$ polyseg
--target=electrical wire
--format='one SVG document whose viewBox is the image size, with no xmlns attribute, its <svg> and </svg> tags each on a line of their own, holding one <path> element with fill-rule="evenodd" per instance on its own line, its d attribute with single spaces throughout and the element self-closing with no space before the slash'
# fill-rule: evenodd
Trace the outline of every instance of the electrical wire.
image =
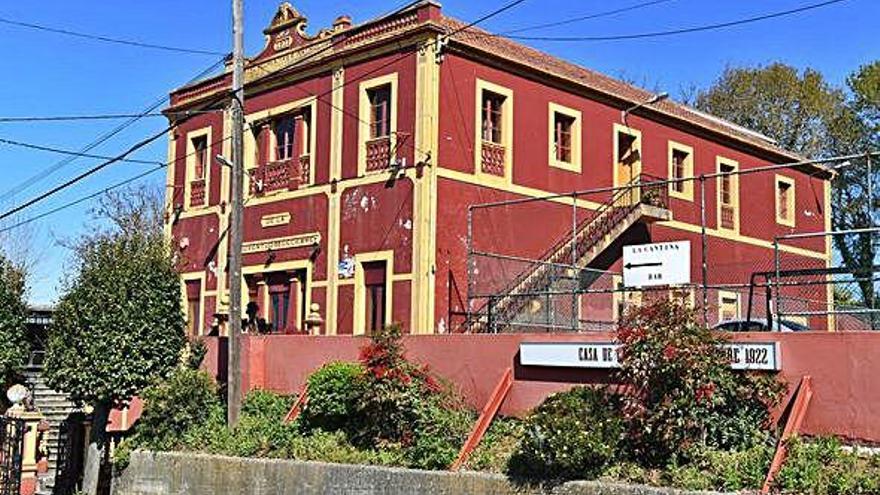
<svg viewBox="0 0 880 495">
<path fill-rule="evenodd" d="M 596 36 L 569 36 L 563 37 L 541 36 L 522 36 L 512 35 L 507 37 L 513 39 L 539 41 L 566 42 L 599 41 L 610 41 L 639 39 L 661 37 L 719 29 L 731 27 L 795 14 L 843 2 L 847 0 L 830 0 L 813 4 L 797 8 L 727 22 L 663 31 L 659 31 L 618 35 Z"/>
<path fill-rule="evenodd" d="M 158 139 L 181 123 L 177 122 L 159 132 L 135 144 L 122 153 L 51 189 L 26 202 L 7 211 L 0 216 L 0 221 L 43 200 L 72 185 L 123 159 L 131 153 Z M 526 0 L 516 0 L 446 35 L 452 36 L 464 30 L 516 6 L 524 2 Z M 345 81 L 341 87 L 330 90 L 327 94 L 335 90 L 339 90 L 350 84 L 361 80 L 369 75 L 410 55 L 406 53 L 385 64 L 361 75 L 360 77 Z M 16 226 L 30 222 L 87 200 L 81 199 L 51 210 L 46 214 L 19 222 Z M 289 70 L 292 66 L 299 65 L 324 50 L 320 50 L 281 69 L 282 71 Z M 110 187 L 112 188 L 119 187 L 131 182 L 127 180 Z M 209 106 L 217 102 L 217 98 L 210 100 L 206 105 Z M 231 92 L 225 91 L 217 96 L 224 97 Z M 149 173 L 169 165 L 164 164 Z M 0 231 L 4 232 L 15 226 L 11 226 Z M 266 78 L 278 75 L 277 71 Z M 250 83 L 258 82 L 264 78 L 259 78 Z M 182 121 L 186 121 L 193 116 L 189 116 Z M 145 173 L 135 177 L 141 178 Z M 398 10 L 406 10 L 407 6 Z"/>
<path fill-rule="evenodd" d="M 172 52 L 206 55 L 226 55 L 222 52 L 187 48 L 183 47 L 164 45 L 110 37 L 51 27 L 38 24 L 0 17 L 0 23 L 20 27 L 87 39 L 109 43 L 132 46 L 142 48 L 160 50 Z"/>
<path fill-rule="evenodd" d="M 22 123 L 45 122 L 87 121 L 102 120 L 114 120 L 134 118 L 157 117 L 166 117 L 167 115 L 161 112 L 155 112 L 151 113 L 113 114 L 79 115 L 43 116 L 0 117 L 0 123 Z M 170 112 L 170 114 L 215 113 L 215 109 L 205 111 Z"/>
<path fill-rule="evenodd" d="M 7 200 L 24 190 L 45 179 L 74 161 L 77 157 L 69 157 L 61 160 L 29 177 L 23 181 L 15 185 L 2 194 L 0 194 L 0 202 Z M 143 116 L 152 113 L 164 104 L 168 97 L 164 95 L 135 116 L 120 124 L 108 132 L 103 134 L 80 150 L 80 153 L 87 153 L 99 146 L 135 123 Z M 198 80 L 224 64 L 226 58 L 225 56 L 190 79 L 190 83 Z"/>
<path fill-rule="evenodd" d="M 108 160 L 114 158 L 109 156 L 85 153 L 53 147 L 40 145 L 2 138 L 0 138 L 0 144 L 4 144 L 14 146 L 30 149 L 74 156 L 77 157 L 97 159 Z M 155 160 L 123 159 L 118 161 L 125 162 L 143 164 L 159 164 L 163 163 Z"/>
<path fill-rule="evenodd" d="M 598 18 L 610 16 L 647 7 L 672 1 L 673 0 L 653 0 L 626 7 L 584 15 L 577 17 L 560 21 L 534 25 L 499 32 L 495 35 L 505 35 L 553 27 L 575 23 Z"/>
<path fill-rule="evenodd" d="M 168 162 L 149 162 L 158 165 L 132 177 L 120 181 L 88 195 L 69 202 L 47 211 L 20 221 L 12 225 L 0 228 L 0 234 L 5 232 L 28 224 L 77 205 L 106 193 L 137 181 L 169 166 L 178 162 L 186 160 L 189 156 L 195 155 L 199 151 L 193 151 Z M 226 141 L 231 139 L 231 135 L 210 143 L 211 147 L 219 145 Z M 250 128 L 250 124 L 246 127 Z"/>
</svg>

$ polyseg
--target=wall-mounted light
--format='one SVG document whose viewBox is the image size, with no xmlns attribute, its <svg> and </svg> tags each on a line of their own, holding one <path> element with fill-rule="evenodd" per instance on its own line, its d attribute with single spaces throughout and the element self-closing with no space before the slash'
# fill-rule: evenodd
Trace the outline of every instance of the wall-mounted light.
<svg viewBox="0 0 880 495">
<path fill-rule="evenodd" d="M 628 114 L 644 106 L 648 105 L 652 105 L 657 103 L 668 98 L 669 94 L 666 92 L 662 92 L 653 96 L 647 100 L 640 103 L 634 105 L 626 109 L 621 111 L 621 119 L 624 125 L 628 127 L 627 118 Z"/>
</svg>

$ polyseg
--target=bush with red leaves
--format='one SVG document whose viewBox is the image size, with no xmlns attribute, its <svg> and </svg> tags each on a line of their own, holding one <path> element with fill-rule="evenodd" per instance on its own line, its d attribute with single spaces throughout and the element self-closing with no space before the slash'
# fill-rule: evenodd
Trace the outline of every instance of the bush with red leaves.
<svg viewBox="0 0 880 495">
<path fill-rule="evenodd" d="M 769 408 L 781 399 L 785 386 L 772 375 L 731 370 L 727 356 L 723 349 L 724 337 L 702 325 L 693 309 L 678 302 L 664 299 L 649 302 L 626 313 L 618 328 L 617 337 L 621 345 L 619 379 L 624 384 L 623 415 L 628 427 L 627 442 L 631 457 L 651 465 L 662 465 L 683 456 L 693 447 L 709 447 L 727 450 L 746 448 L 769 438 Z"/>
</svg>

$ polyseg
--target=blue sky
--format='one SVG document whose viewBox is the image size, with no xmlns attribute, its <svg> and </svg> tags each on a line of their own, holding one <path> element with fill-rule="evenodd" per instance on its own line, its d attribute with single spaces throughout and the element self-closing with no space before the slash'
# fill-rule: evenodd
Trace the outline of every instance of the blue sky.
<svg viewBox="0 0 880 495">
<path fill-rule="evenodd" d="M 880 43 L 876 38 L 880 6 L 876 0 L 851 0 L 795 15 L 722 30 L 643 40 L 565 43 L 528 41 L 535 47 L 611 75 L 620 75 L 678 95 L 683 87 L 709 85 L 727 65 L 756 65 L 775 61 L 818 69 L 836 84 L 859 65 L 880 58 Z M 0 117 L 137 112 L 217 60 L 212 56 L 174 53 L 104 43 L 0 24 L 0 53 L 4 54 L 0 91 Z M 231 47 L 229 0 L 152 0 L 148 2 L 116 2 L 47 0 L 40 2 L 0 2 L 0 17 L 54 27 L 146 42 L 225 52 Z M 521 34 L 548 36 L 600 36 L 672 29 L 721 22 L 804 6 L 819 0 L 669 0 L 645 8 L 558 27 Z M 70 253 L 57 242 L 88 230 L 89 202 L 35 222 L 28 228 L 12 232 L 14 238 L 29 237 L 29 253 L 36 263 L 31 281 L 31 300 L 41 304 L 56 299 Z M 3 211 L 96 164 L 96 160 L 78 159 L 26 191 L 13 187 L 64 157 L 0 145 L 0 207 Z M 483 27 L 497 32 L 636 5 L 645 0 L 605 1 L 526 0 L 523 4 L 485 23 Z M 67 123 L 0 124 L 0 138 L 77 150 L 120 123 L 111 121 Z M 310 20 L 310 33 L 327 26 L 340 14 L 349 14 L 356 23 L 393 9 L 404 1 L 358 0 L 333 1 L 297 0 L 292 4 Z M 144 171 L 149 165 L 122 163 L 109 168 L 58 195 L 27 210 L 20 218 L 35 215 Z M 268 23 L 278 4 L 277 0 L 245 0 L 245 40 L 249 55 L 262 48 L 262 30 Z M 92 152 L 112 155 L 164 127 L 163 118 L 149 118 L 137 123 Z M 472 20 L 502 5 L 506 0 L 444 0 L 443 12 L 465 20 Z M 163 139 L 133 155 L 139 158 L 164 161 L 166 143 Z M 161 171 L 144 181 L 159 184 L 164 180 Z"/>
</svg>

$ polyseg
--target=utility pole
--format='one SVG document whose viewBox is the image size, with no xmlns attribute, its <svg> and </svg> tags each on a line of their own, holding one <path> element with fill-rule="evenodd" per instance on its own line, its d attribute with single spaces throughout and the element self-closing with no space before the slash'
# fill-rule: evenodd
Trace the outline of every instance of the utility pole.
<svg viewBox="0 0 880 495">
<path fill-rule="evenodd" d="M 243 207 L 243 167 L 244 98 L 243 9 L 243 0 L 232 0 L 233 16 L 233 63 L 231 111 L 232 137 L 231 209 L 229 231 L 229 262 L 228 269 L 229 277 L 230 303 L 228 345 L 227 399 L 228 423 L 231 428 L 238 423 L 242 399 L 241 355 L 242 313 L 241 286 Z"/>
</svg>

